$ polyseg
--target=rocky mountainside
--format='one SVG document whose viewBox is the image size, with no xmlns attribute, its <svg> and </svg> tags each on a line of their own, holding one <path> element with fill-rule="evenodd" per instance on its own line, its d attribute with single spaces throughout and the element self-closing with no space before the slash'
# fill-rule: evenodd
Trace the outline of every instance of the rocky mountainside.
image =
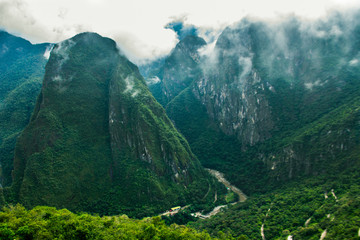
<svg viewBox="0 0 360 240">
<path fill-rule="evenodd" d="M 146 74 L 146 79 L 150 90 L 159 103 L 164 106 L 168 103 L 182 91 L 190 85 L 194 79 L 196 79 L 201 71 L 199 67 L 200 56 L 197 50 L 206 45 L 205 40 L 195 35 L 188 35 L 181 40 L 162 64 L 158 64 L 151 68 L 154 69 Z"/>
<path fill-rule="evenodd" d="M 28 123 L 36 102 L 36 98 L 40 92 L 43 75 L 45 71 L 45 65 L 48 59 L 48 55 L 51 45 L 49 44 L 42 44 L 34 45 L 24 39 L 12 35 L 4 31 L 0 31 L 0 121 L 0 161 L 1 167 L 0 182 L 2 186 L 8 186 L 12 184 L 11 173 L 13 166 L 13 158 L 16 139 Z"/>
<path fill-rule="evenodd" d="M 278 22 L 268 23 L 250 19 L 245 19 L 234 25 L 225 29 L 218 39 L 214 50 L 210 55 L 202 57 L 198 64 L 202 72 L 194 78 L 192 84 L 166 105 L 167 113 L 187 139 L 195 153 L 206 167 L 218 169 L 228 174 L 245 192 L 262 191 L 269 187 L 268 182 L 291 179 L 305 175 L 310 176 L 332 173 L 346 162 L 342 156 L 351 154 L 358 147 L 358 97 L 360 84 L 359 55 L 360 47 L 359 43 L 360 25 L 357 11 L 346 15 L 334 13 L 326 19 L 313 22 L 303 22 L 293 16 Z"/>
<path fill-rule="evenodd" d="M 199 162 L 192 152 L 186 140 L 178 133 L 160 105 L 156 101 L 149 91 L 136 66 L 130 62 L 121 54 L 114 41 L 94 33 L 83 33 L 54 46 L 47 64 L 42 88 L 30 122 L 19 138 L 16 145 L 12 188 L 8 195 L 12 192 L 14 201 L 18 201 L 28 207 L 39 205 L 48 205 L 76 210 L 110 214 L 126 213 L 136 217 L 155 213 L 177 204 L 212 201 L 216 186 L 214 179 L 204 171 Z"/>
<path fill-rule="evenodd" d="M 138 217 L 149 216 L 174 206 L 192 204 L 173 218 L 164 216 L 167 223 L 178 222 L 182 224 L 195 219 L 189 212 L 204 209 L 209 211 L 220 202 L 220 195 L 227 191 L 199 165 L 223 172 L 228 180 L 248 196 L 246 201 L 224 206 L 215 217 L 190 223 L 194 227 L 224 239 L 232 236 L 242 239 L 352 239 L 359 237 L 360 182 L 360 14 L 357 10 L 344 13 L 333 12 L 325 18 L 315 21 L 304 21 L 295 17 L 287 17 L 278 21 L 266 22 L 249 18 L 226 28 L 218 38 L 213 52 L 203 51 L 207 46 L 202 38 L 192 35 L 182 38 L 168 57 L 141 67 L 146 80 L 141 76 L 137 67 L 127 60 L 113 41 L 94 33 L 84 33 L 55 45 L 47 64 L 42 86 L 31 117 L 32 107 L 41 84 L 42 67 L 47 60 L 49 45 L 33 45 L 23 40 L 2 32 L 3 45 L 1 53 L 9 64 L 0 63 L 0 69 L 6 73 L 1 77 L 1 146 L 2 184 L 10 187 L 0 188 L 0 203 L 21 203 L 28 207 L 46 205 L 111 215 L 122 213 Z M 12 236 L 28 233 L 32 227 L 6 226 L 6 221 L 0 228 L 0 236 L 5 231 Z M 20 216 L 25 212 L 20 207 L 16 207 Z M 226 202 L 234 197 L 229 191 Z"/>
<path fill-rule="evenodd" d="M 359 212 L 360 126 L 360 67 L 359 60 L 360 14 L 357 10 L 344 13 L 334 12 L 322 20 L 308 22 L 292 17 L 275 22 L 267 23 L 252 19 L 246 19 L 224 30 L 218 39 L 213 52 L 200 58 L 199 65 L 201 72 L 191 84 L 166 105 L 166 111 L 179 130 L 188 140 L 192 149 L 204 166 L 224 172 L 227 178 L 249 196 L 249 199 L 210 219 L 192 224 L 195 228 L 204 229 L 220 237 L 219 231 L 232 234 L 241 239 L 353 239 L 359 236 Z"/>
</svg>

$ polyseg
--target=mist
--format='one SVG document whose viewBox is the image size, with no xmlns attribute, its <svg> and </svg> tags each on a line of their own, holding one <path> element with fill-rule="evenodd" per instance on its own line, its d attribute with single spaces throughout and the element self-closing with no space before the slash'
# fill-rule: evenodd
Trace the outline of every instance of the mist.
<svg viewBox="0 0 360 240">
<path fill-rule="evenodd" d="M 158 0 L 149 2 L 140 0 L 129 1 L 101 0 L 80 0 L 76 1 L 66 0 L 61 1 L 47 0 L 0 0 L 0 28 L 10 33 L 27 39 L 34 43 L 48 42 L 57 43 L 72 37 L 77 34 L 85 31 L 96 32 L 103 36 L 114 39 L 128 58 L 136 64 L 144 64 L 169 54 L 179 40 L 188 34 L 195 34 L 203 38 L 210 44 L 214 43 L 224 28 L 233 24 L 246 17 L 252 16 L 273 21 L 278 15 L 294 14 L 309 19 L 318 19 L 324 16 L 329 9 L 353 8 L 360 5 L 358 1 L 348 0 L 344 1 L 334 0 L 330 1 L 326 0 L 312 1 L 308 0 L 298 1 L 291 1 L 275 0 L 270 2 L 259 0 L 255 0 L 250 3 L 246 1 L 228 0 L 222 3 L 218 1 L 195 1 L 185 0 L 178 4 L 173 1 Z M 330 33 L 320 31 L 316 28 L 312 29 L 322 38 Z M 330 34 L 341 34 L 342 28 L 333 28 Z"/>
<path fill-rule="evenodd" d="M 286 79 L 290 85 L 302 80 L 304 88 L 310 91 L 329 83 L 328 79 L 319 79 L 319 74 L 326 69 L 329 78 L 338 75 L 341 70 L 349 66 L 354 67 L 358 66 L 360 59 L 360 53 L 354 51 L 356 42 L 358 42 L 355 32 L 360 30 L 360 8 L 356 9 L 334 10 L 318 19 L 308 19 L 292 14 L 280 16 L 269 21 L 254 17 L 248 17 L 226 28 L 218 38 L 211 44 L 199 50 L 202 61 L 201 67 L 205 76 L 220 76 L 217 78 L 226 78 L 226 81 L 231 81 L 228 76 L 222 76 L 218 69 L 229 68 L 233 74 L 237 75 L 234 84 L 240 88 L 250 75 L 253 69 L 261 68 L 263 73 L 270 79 Z M 301 76 L 300 70 L 301 66 L 312 69 L 305 77 Z"/>
</svg>

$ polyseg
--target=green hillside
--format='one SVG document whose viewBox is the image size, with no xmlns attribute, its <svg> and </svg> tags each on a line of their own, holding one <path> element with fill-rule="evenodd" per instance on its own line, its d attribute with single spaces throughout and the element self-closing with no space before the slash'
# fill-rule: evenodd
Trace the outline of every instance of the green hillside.
<svg viewBox="0 0 360 240">
<path fill-rule="evenodd" d="M 175 225 L 167 226 L 161 221 L 159 217 L 147 218 L 140 220 L 129 219 L 126 215 L 106 217 L 102 217 L 91 215 L 85 213 L 75 214 L 65 209 L 58 210 L 50 207 L 37 207 L 31 210 L 26 210 L 20 205 L 3 209 L 0 213 L 0 236 L 2 240 L 23 239 L 117 239 L 203 239 L 212 239 L 208 233 L 204 232 L 198 232 L 192 229 L 182 226 Z"/>
<path fill-rule="evenodd" d="M 201 166 L 185 139 L 178 133 L 166 115 L 164 110 L 156 101 L 148 90 L 142 77 L 135 66 L 119 53 L 114 41 L 92 33 L 84 33 L 55 45 L 47 65 L 42 89 L 37 101 L 31 121 L 19 138 L 16 144 L 13 176 L 14 182 L 7 195 L 11 201 L 23 203 L 25 207 L 33 207 L 37 205 L 49 205 L 77 211 L 85 211 L 111 215 L 123 213 L 139 217 L 161 212 L 175 205 L 185 205 L 189 203 L 205 204 L 213 199 L 216 188 L 223 189 Z"/>
<path fill-rule="evenodd" d="M 51 48 L 49 44 L 45 44 L 33 45 L 25 39 L 19 38 L 0 30 L 0 44 L 2 48 L 0 55 L 0 144 L 1 186 L 10 186 L 12 182 L 11 176 L 11 172 L 13 168 L 13 158 L 16 139 L 29 122 L 32 113 L 35 105 L 36 99 L 40 91 L 45 66 L 47 59 L 44 55 L 47 48 Z"/>
</svg>

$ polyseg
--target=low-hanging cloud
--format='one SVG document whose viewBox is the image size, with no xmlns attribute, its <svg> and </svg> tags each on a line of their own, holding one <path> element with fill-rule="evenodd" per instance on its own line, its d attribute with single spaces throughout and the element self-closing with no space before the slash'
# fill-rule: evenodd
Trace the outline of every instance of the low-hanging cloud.
<svg viewBox="0 0 360 240">
<path fill-rule="evenodd" d="M 214 42 L 218 35 L 219 29 L 238 21 L 245 16 L 250 15 L 269 17 L 273 17 L 275 12 L 282 14 L 291 12 L 312 17 L 316 17 L 325 13 L 327 7 L 336 5 L 347 6 L 360 5 L 359 1 L 351 0 L 341 0 L 321 0 L 315 1 L 311 0 L 291 1 L 277 0 L 266 2 L 262 0 L 246 1 L 242 0 L 212 1 L 198 0 L 200 1 L 184 0 L 180 4 L 176 4 L 172 1 L 162 0 L 149 1 L 137 0 L 128 1 L 122 0 L 64 0 L 60 1 L 52 0 L 0 0 L 0 28 L 19 36 L 26 38 L 34 43 L 45 42 L 57 43 L 73 36 L 78 33 L 86 31 L 93 31 L 116 40 L 123 51 L 134 63 L 140 64 L 168 54 L 180 39 L 187 34 L 196 34 L 202 37 L 209 43 Z M 331 34 L 341 34 L 342 28 L 334 28 Z"/>
<path fill-rule="evenodd" d="M 338 54 L 337 60 L 333 60 L 332 73 L 336 75 L 344 66 L 356 67 L 360 65 L 360 53 L 354 52 L 354 45 L 357 40 L 357 35 L 353 32 L 360 27 L 360 8 L 349 10 L 331 11 L 326 15 L 319 19 L 305 19 L 300 16 L 296 16 L 292 14 L 267 21 L 257 18 L 248 17 L 233 25 L 228 27 L 218 39 L 216 44 L 209 45 L 199 50 L 200 56 L 204 57 L 201 65 L 204 75 L 217 75 L 212 73 L 221 67 L 227 61 L 238 62 L 239 72 L 237 78 L 240 83 L 244 82 L 251 72 L 253 65 L 253 48 L 258 49 L 252 45 L 253 42 L 261 44 L 261 50 L 256 52 L 257 56 L 257 63 L 261 65 L 268 75 L 274 78 L 282 78 L 291 80 L 296 74 L 293 67 L 301 63 L 299 56 L 305 57 L 310 64 L 312 69 L 321 71 L 321 69 L 329 63 L 328 58 L 324 58 L 324 52 L 333 49 L 331 54 Z M 327 83 L 327 79 L 317 79 L 315 75 L 308 79 L 304 78 L 304 87 L 310 91 Z"/>
<path fill-rule="evenodd" d="M 30 14 L 26 4 L 20 0 L 14 0 L 10 1 L 0 1 L 0 27 L 11 32 L 19 35 L 30 36 L 34 36 L 40 33 L 40 29 L 36 28 L 39 24 L 34 17 Z"/>
<path fill-rule="evenodd" d="M 165 28 L 173 30 L 177 35 L 178 39 L 181 40 L 187 36 L 189 35 L 193 35 L 197 36 L 198 34 L 198 30 L 194 25 L 186 23 L 187 19 L 187 17 L 186 15 L 182 15 L 184 16 L 172 17 L 173 20 L 167 24 L 166 24 Z"/>
</svg>

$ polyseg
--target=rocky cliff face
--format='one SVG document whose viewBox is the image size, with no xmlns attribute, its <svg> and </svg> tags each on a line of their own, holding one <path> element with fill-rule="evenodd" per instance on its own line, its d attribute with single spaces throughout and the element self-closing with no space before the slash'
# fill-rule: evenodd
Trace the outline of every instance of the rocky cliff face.
<svg viewBox="0 0 360 240">
<path fill-rule="evenodd" d="M 274 126 L 268 101 L 265 90 L 267 82 L 260 77 L 257 70 L 252 64 L 253 58 L 252 39 L 250 34 L 249 24 L 238 29 L 226 29 L 219 38 L 216 45 L 213 59 L 203 61 L 203 76 L 193 85 L 193 93 L 201 102 L 206 107 L 208 115 L 216 122 L 221 130 L 227 135 L 235 135 L 244 145 L 253 145 L 270 137 L 270 131 Z"/>
<path fill-rule="evenodd" d="M 195 152 L 205 164 L 209 164 L 209 154 L 205 159 L 201 159 L 206 147 L 204 143 L 210 135 L 218 145 L 231 145 L 233 150 L 224 150 L 222 155 L 217 152 L 210 155 L 214 158 L 211 163 L 220 165 L 229 154 L 234 156 L 231 164 L 237 164 L 240 172 L 254 167 L 268 171 L 265 175 L 284 180 L 301 175 L 316 175 L 330 170 L 319 171 L 320 166 L 330 159 L 334 160 L 343 153 L 345 146 L 355 145 L 353 134 L 358 134 L 356 129 L 346 138 L 346 129 L 341 124 L 336 127 L 331 124 L 336 119 L 340 122 L 350 121 L 356 115 L 337 115 L 333 112 L 351 106 L 356 113 L 357 105 L 351 105 L 359 92 L 360 78 L 358 53 L 360 49 L 358 38 L 360 31 L 360 24 L 357 11 L 346 16 L 335 12 L 325 20 L 314 22 L 303 22 L 295 18 L 290 18 L 274 23 L 268 23 L 247 19 L 224 30 L 218 39 L 214 50 L 211 55 L 201 57 L 200 65 L 203 73 L 191 85 L 166 106 L 168 113 L 182 133 L 188 138 Z M 325 134 L 325 129 L 319 128 L 320 120 L 333 127 L 329 136 Z M 188 131 L 191 123 L 202 129 L 196 135 Z M 238 178 L 239 174 L 225 166 L 222 170 Z M 282 165 L 275 171 L 277 163 L 271 158 L 281 159 Z M 201 109 L 202 116 L 196 116 L 192 108 Z M 238 139 L 231 144 L 225 139 L 233 137 Z M 239 183 L 249 181 L 245 174 Z M 349 154 L 354 148 L 347 147 Z M 182 112 L 185 116 L 180 116 L 177 112 Z M 320 141 L 326 150 L 319 146 Z M 334 147 L 343 145 L 343 148 Z"/>
<path fill-rule="evenodd" d="M 166 58 L 162 66 L 151 74 L 147 78 L 148 85 L 154 96 L 158 101 L 160 103 L 164 106 L 168 103 L 182 91 L 191 84 L 194 79 L 196 79 L 200 72 L 201 72 L 199 67 L 200 57 L 198 50 L 206 44 L 205 40 L 199 37 L 192 35 L 188 35 L 178 43 L 168 58 Z"/>
<path fill-rule="evenodd" d="M 193 87 L 193 92 L 206 108 L 210 117 L 214 119 L 225 134 L 230 135 L 236 135 L 243 144 L 252 146 L 267 139 L 273 135 L 274 130 L 284 129 L 284 124 L 291 124 L 296 128 L 305 122 L 311 122 L 332 107 L 336 107 L 336 101 L 340 101 L 349 89 L 354 77 L 357 61 L 357 53 L 359 49 L 353 36 L 357 34 L 360 25 L 352 21 L 342 16 L 332 16 L 332 22 L 319 22 L 306 25 L 294 18 L 280 23 L 269 24 L 248 20 L 244 20 L 235 26 L 227 28 L 221 35 L 217 41 L 215 49 L 211 58 L 203 62 L 203 75 Z M 324 90 L 327 95 L 331 94 L 333 99 L 324 101 Z M 307 115 L 306 120 L 302 119 L 302 114 Z"/>
<path fill-rule="evenodd" d="M 275 179 L 283 181 L 289 179 L 293 179 L 299 176 L 309 175 L 313 176 L 324 175 L 333 176 L 338 172 L 355 170 L 359 163 L 358 159 L 359 143 L 358 137 L 360 133 L 359 122 L 360 113 L 359 108 L 360 104 L 358 96 L 352 100 L 331 111 L 315 121 L 282 140 L 284 142 L 278 147 L 269 147 L 267 152 L 258 153 L 259 159 L 266 163 L 267 167 L 270 171 L 269 175 Z M 276 141 L 281 142 L 278 138 Z"/>
<path fill-rule="evenodd" d="M 202 169 L 198 161 L 191 151 L 185 139 L 177 132 L 163 109 L 149 92 L 137 68 L 120 53 L 114 41 L 92 33 L 83 33 L 54 46 L 46 70 L 42 88 L 30 123 L 23 132 L 17 142 L 14 164 L 13 183 L 12 189 L 17 200 L 29 207 L 37 205 L 50 205 L 72 209 L 111 214 L 126 213 L 139 216 L 160 211 L 176 204 L 183 204 L 189 201 L 204 198 L 212 181 L 208 174 Z"/>
</svg>

